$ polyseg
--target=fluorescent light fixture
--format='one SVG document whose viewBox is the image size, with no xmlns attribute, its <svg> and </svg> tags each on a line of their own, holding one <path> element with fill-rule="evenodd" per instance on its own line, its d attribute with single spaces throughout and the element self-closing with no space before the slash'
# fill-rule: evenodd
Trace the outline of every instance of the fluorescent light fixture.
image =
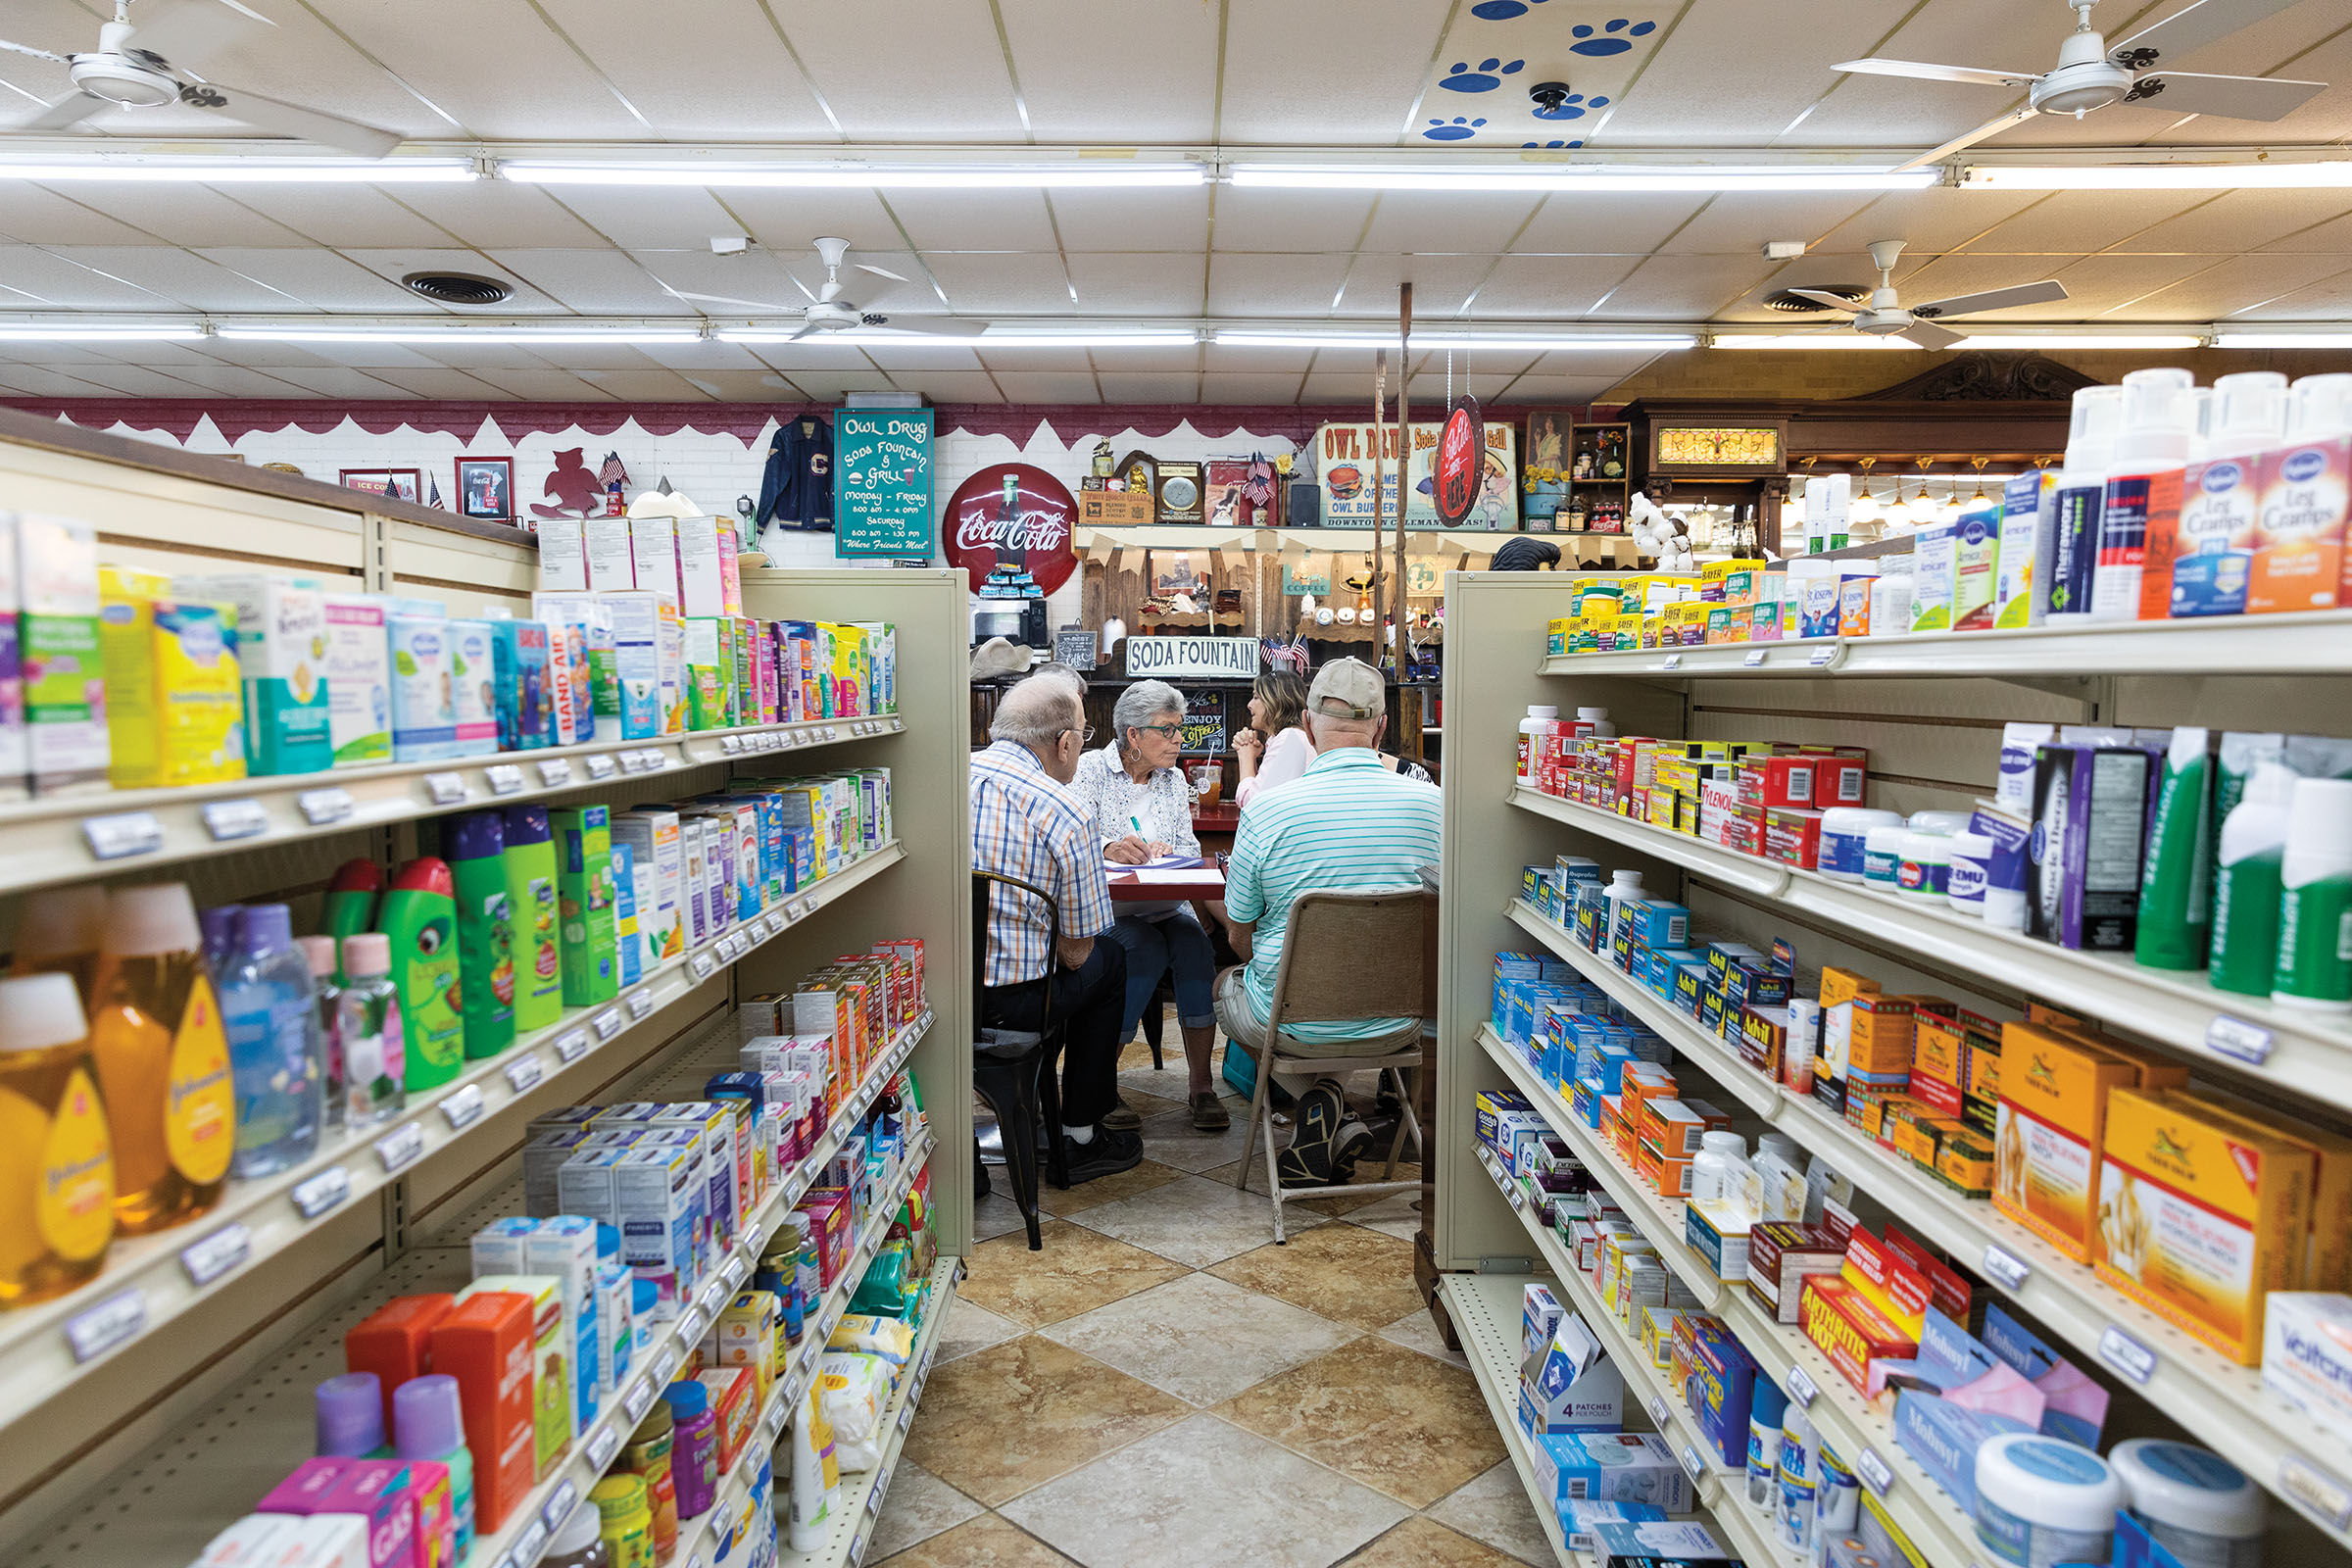
<svg viewBox="0 0 2352 1568">
<path fill-rule="evenodd" d="M 863 347 L 882 346 L 907 348 L 941 345 L 983 350 L 1055 348 L 1189 348 L 1197 345 L 1200 337 L 1192 331 L 1076 332 L 1049 333 L 992 331 L 967 335 L 858 330 L 814 333 L 796 338 L 794 329 L 780 328 L 721 328 L 714 334 L 722 342 L 753 344 L 798 343 L 807 345 L 841 344 Z"/>
<path fill-rule="evenodd" d="M 1607 335 L 1597 334 L 1477 334 L 1417 331 L 1409 340 L 1411 347 L 1430 349 L 1473 349 L 1544 353 L 1568 352 L 1659 352 L 1690 348 L 1697 342 L 1694 335 L 1651 334 Z M 1333 333 L 1240 329 L 1218 329 L 1213 340 L 1218 346 L 1330 349 L 1379 349 L 1396 347 L 1396 334 Z"/>
<path fill-rule="evenodd" d="M 334 183 L 401 184 L 468 182 L 478 177 L 468 160 L 413 158 L 385 160 L 143 157 L 95 154 L 75 160 L 0 160 L 0 178 L 59 182 Z"/>
<path fill-rule="evenodd" d="M 2213 340 L 2215 347 L 2225 349 L 2324 349 L 2352 350 L 2352 327 L 2330 331 L 2226 331 L 2217 333 Z"/>
<path fill-rule="evenodd" d="M 1408 166 L 1251 163 L 1231 165 L 1228 178 L 1237 187 L 1452 192 L 1456 193 L 1590 191 L 1630 192 L 1801 191 L 1871 191 L 1926 188 L 1941 179 L 1936 170 L 1895 171 L 1792 165 L 1740 166 L 1542 165 L 1504 169 L 1489 164 L 1447 169 L 1425 163 Z"/>
<path fill-rule="evenodd" d="M 0 322 L 0 342 L 90 342 L 194 341 L 206 335 L 194 325 L 121 325 L 54 326 Z"/>
<path fill-rule="evenodd" d="M 1763 350 L 1825 350 L 1841 351 L 1864 350 L 1893 350 L 1916 351 L 1918 346 L 1898 337 L 1872 337 L 1856 333 L 1831 331 L 1819 335 L 1801 334 L 1752 334 L 1719 333 L 1712 338 L 1712 346 L 1717 349 Z"/>
<path fill-rule="evenodd" d="M 1031 165 L 821 165 L 817 164 L 513 160 L 499 163 L 500 176 L 511 181 L 541 184 L 814 188 L 1117 188 L 1200 186 L 1207 173 L 1199 164 L 1042 163 Z"/>
<path fill-rule="evenodd" d="M 2352 159 L 2315 162 L 2180 164 L 2177 165 L 1971 165 L 1965 169 L 1960 184 L 1966 188 L 2028 190 L 2187 190 L 2256 188 L 2320 188 L 2352 186 Z"/>
<path fill-rule="evenodd" d="M 1961 349 L 2046 349 L 2050 348 L 2138 350 L 2171 350 L 2199 348 L 2205 340 L 2201 335 L 2186 333 L 2154 333 L 2106 335 L 2055 333 L 2042 335 L 2027 334 L 1969 334 Z"/>
<path fill-rule="evenodd" d="M 316 343 L 365 343 L 373 342 L 446 344 L 458 343 L 537 345 L 634 344 L 690 344 L 701 340 L 697 329 L 618 328 L 599 331 L 553 327 L 545 329 L 500 327 L 363 325 L 338 326 L 285 325 L 223 325 L 217 327 L 218 336 L 227 339 Z"/>
</svg>

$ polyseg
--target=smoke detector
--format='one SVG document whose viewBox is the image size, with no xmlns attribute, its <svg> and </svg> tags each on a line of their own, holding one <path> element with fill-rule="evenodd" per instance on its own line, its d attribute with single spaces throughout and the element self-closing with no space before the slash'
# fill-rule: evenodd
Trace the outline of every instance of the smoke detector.
<svg viewBox="0 0 2352 1568">
<path fill-rule="evenodd" d="M 711 252 L 715 255 L 722 256 L 738 255 L 747 252 L 751 245 L 750 237 L 741 235 L 711 235 L 709 241 Z"/>
</svg>

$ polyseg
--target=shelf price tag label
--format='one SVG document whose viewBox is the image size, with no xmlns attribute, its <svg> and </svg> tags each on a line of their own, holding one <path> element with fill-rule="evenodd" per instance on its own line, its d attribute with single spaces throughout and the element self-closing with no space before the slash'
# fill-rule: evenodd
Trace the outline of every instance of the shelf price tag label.
<svg viewBox="0 0 2352 1568">
<path fill-rule="evenodd" d="M 1786 1384 L 1788 1395 L 1802 1408 L 1808 1408 L 1818 1394 L 1818 1389 L 1810 1377 L 1802 1367 L 1792 1365 L 1787 1377 Z"/>
<path fill-rule="evenodd" d="M 201 816 L 213 842 L 225 842 L 255 837 L 268 828 L 268 815 L 259 801 L 249 799 L 208 803 L 202 809 Z"/>
<path fill-rule="evenodd" d="M 616 1035 L 622 1026 L 622 1020 L 618 1008 L 609 1008 L 595 1015 L 591 1022 L 599 1039 L 608 1042 Z"/>
<path fill-rule="evenodd" d="M 337 786 L 302 791 L 297 797 L 297 808 L 312 827 L 322 826 L 346 820 L 353 814 L 354 801 L 348 790 Z"/>
<path fill-rule="evenodd" d="M 2278 1490 L 2289 1500 L 2319 1518 L 2332 1529 L 2341 1532 L 2352 1526 L 2352 1491 L 2295 1454 L 2287 1453 L 2280 1456 L 2278 1468 Z"/>
<path fill-rule="evenodd" d="M 640 754 L 645 771 L 664 770 L 668 762 L 664 753 L 658 749 L 643 749 Z"/>
<path fill-rule="evenodd" d="M 1679 668 L 1682 662 L 1682 655 L 1677 653 L 1666 656 L 1656 667 L 1662 671 L 1671 671 Z"/>
<path fill-rule="evenodd" d="M 1681 1451 L 1681 1463 L 1695 1484 L 1703 1484 L 1707 1473 L 1707 1468 L 1704 1459 L 1692 1446 L 1685 1445 Z"/>
<path fill-rule="evenodd" d="M 623 1398 L 622 1402 L 632 1424 L 641 1422 L 652 1401 L 654 1391 L 651 1381 L 641 1377 L 632 1385 Z"/>
<path fill-rule="evenodd" d="M 528 1520 L 518 1535 L 512 1549 L 513 1559 L 520 1568 L 536 1563 L 543 1554 L 552 1534 L 552 1528 L 541 1519 Z"/>
<path fill-rule="evenodd" d="M 1662 1396 L 1652 1395 L 1648 1401 L 1647 1408 L 1656 1429 L 1663 1432 L 1669 1424 L 1668 1407 Z"/>
<path fill-rule="evenodd" d="M 665 1349 L 656 1368 L 655 1381 L 665 1387 L 673 1378 L 684 1357 L 684 1351 L 680 1344 L 674 1341 Z"/>
<path fill-rule="evenodd" d="M 524 787 L 524 779 L 519 767 L 513 764 L 492 764 L 483 770 L 493 796 L 503 796 L 518 792 Z"/>
<path fill-rule="evenodd" d="M 1884 1496 L 1892 1485 L 1894 1478 L 1888 1465 L 1874 1449 L 1866 1447 L 1859 1450 L 1854 1468 L 1857 1475 L 1877 1495 Z"/>
<path fill-rule="evenodd" d="M 565 1476 L 549 1495 L 541 1510 L 541 1521 L 552 1531 L 567 1519 L 578 1499 L 578 1491 L 575 1481 Z"/>
<path fill-rule="evenodd" d="M 600 1472 L 606 1469 L 620 1443 L 620 1436 L 616 1427 L 609 1424 L 600 1429 L 588 1444 L 587 1453 L 591 1468 Z"/>
<path fill-rule="evenodd" d="M 433 805 L 445 807 L 463 804 L 467 799 L 467 792 L 461 773 L 452 771 L 424 774 L 423 782 Z"/>
<path fill-rule="evenodd" d="M 861 1568 L 866 1546 L 866 1536 L 861 1528 L 852 1541 L 848 1558 L 848 1568 Z"/>
<path fill-rule="evenodd" d="M 866 1511 L 870 1514 L 879 1513 L 891 1477 L 891 1468 L 886 1466 L 875 1475 L 866 1505 Z M 904 1429 L 907 1418 L 911 1413 L 912 1405 L 904 1406 L 900 1424 Z"/>
<path fill-rule="evenodd" d="M 2146 1385 L 2158 1366 L 2158 1358 L 2152 1350 L 2118 1326 L 2109 1324 L 2097 1344 L 2097 1351 L 2101 1359 L 2136 1385 Z"/>
<path fill-rule="evenodd" d="M 642 751 L 631 750 L 616 754 L 618 766 L 623 773 L 634 773 L 642 770 L 645 766 Z"/>
<path fill-rule="evenodd" d="M 1760 667 L 1764 664 L 1767 651 L 1761 648 L 1750 649 L 1743 657 L 1742 662 L 1743 667 L 1751 668 Z"/>
<path fill-rule="evenodd" d="M 2260 1066 L 2266 1061 L 2273 1045 L 2273 1034 L 2269 1029 L 2224 1014 L 2217 1014 L 2209 1023 L 2205 1038 L 2206 1047 L 2217 1054 L 2250 1065 Z"/>
<path fill-rule="evenodd" d="M 65 1332 L 76 1363 L 85 1363 L 126 1343 L 145 1328 L 146 1304 L 143 1292 L 133 1286 L 68 1319 Z"/>
<path fill-rule="evenodd" d="M 346 1167 L 334 1166 L 318 1172 L 299 1183 L 291 1191 L 291 1200 L 304 1219 L 314 1219 L 345 1200 L 349 1193 L 349 1179 Z"/>
<path fill-rule="evenodd" d="M 164 837 L 161 825 L 151 811 L 135 811 L 95 816 L 83 819 L 82 832 L 93 858 L 106 861 L 156 852 L 163 847 Z"/>
<path fill-rule="evenodd" d="M 539 761 L 536 765 L 543 787 L 551 789 L 569 785 L 572 781 L 570 763 L 568 759 L 547 759 Z"/>
<path fill-rule="evenodd" d="M 414 1162 L 421 1154 L 423 1147 L 423 1128 L 421 1122 L 412 1121 L 374 1142 L 374 1150 L 384 1170 L 388 1174 L 399 1170 Z"/>
<path fill-rule="evenodd" d="M 770 1441 L 779 1441 L 790 1420 L 792 1409 L 790 1402 L 779 1401 L 770 1413 L 766 1423 L 767 1433 Z"/>
<path fill-rule="evenodd" d="M 715 961 L 709 952 L 696 952 L 689 959 L 690 971 L 697 981 L 708 980 L 715 969 Z"/>
<path fill-rule="evenodd" d="M 654 1000 L 649 989 L 641 988 L 632 992 L 625 1000 L 631 1019 L 644 1019 L 653 1009 Z"/>
<path fill-rule="evenodd" d="M 1825 667 L 1832 663 L 1838 655 L 1838 645 L 1832 644 L 1813 651 L 1807 662 L 1814 667 Z"/>
<path fill-rule="evenodd" d="M 206 1287 L 246 1260 L 250 1252 L 250 1233 L 243 1223 L 229 1222 L 180 1250 L 180 1261 L 192 1284 L 198 1288 Z"/>
<path fill-rule="evenodd" d="M 582 759 L 589 778 L 594 781 L 602 781 L 610 778 L 615 773 L 615 762 L 612 755 L 599 754 Z"/>
<path fill-rule="evenodd" d="M 742 738 L 733 734 L 721 736 L 721 745 L 723 753 L 730 755 L 739 755 L 742 749 Z"/>
<path fill-rule="evenodd" d="M 555 1048 L 561 1060 L 567 1065 L 576 1061 L 588 1051 L 590 1044 L 586 1031 L 582 1029 L 572 1029 L 556 1039 Z"/>
<path fill-rule="evenodd" d="M 685 1344 L 699 1343 L 706 1323 L 705 1315 L 699 1305 L 690 1309 L 679 1318 L 677 1332 L 680 1343 Z"/>
<path fill-rule="evenodd" d="M 726 1294 L 731 1294 L 739 1288 L 748 1275 L 748 1266 L 740 1255 L 729 1260 L 722 1271 L 726 1288 Z"/>
<path fill-rule="evenodd" d="M 518 1097 L 540 1083 L 544 1073 L 543 1059 L 533 1054 L 519 1057 L 507 1065 L 505 1073 L 512 1092 Z"/>
<path fill-rule="evenodd" d="M 1987 1244 L 1982 1263 L 1983 1272 L 2005 1290 L 2013 1294 L 2021 1290 L 2031 1274 L 2031 1266 L 1995 1244 Z"/>
<path fill-rule="evenodd" d="M 462 1130 L 480 1118 L 486 1107 L 484 1094 L 479 1084 L 468 1084 L 443 1101 L 440 1107 L 452 1131 Z"/>
</svg>

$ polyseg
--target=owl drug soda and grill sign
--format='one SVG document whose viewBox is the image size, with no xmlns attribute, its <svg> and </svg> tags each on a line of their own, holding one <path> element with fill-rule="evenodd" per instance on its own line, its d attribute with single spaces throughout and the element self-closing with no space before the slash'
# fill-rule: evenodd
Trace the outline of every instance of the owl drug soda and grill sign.
<svg viewBox="0 0 2352 1568">
<path fill-rule="evenodd" d="M 842 410 L 835 413 L 835 545 L 837 558 L 903 558 L 928 561 L 934 554 L 932 500 L 933 411 L 926 409 Z"/>
</svg>

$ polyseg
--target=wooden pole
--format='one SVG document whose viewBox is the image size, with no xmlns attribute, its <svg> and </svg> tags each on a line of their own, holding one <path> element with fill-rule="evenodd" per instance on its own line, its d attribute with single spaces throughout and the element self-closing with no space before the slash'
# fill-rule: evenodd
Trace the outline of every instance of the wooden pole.
<svg viewBox="0 0 2352 1568">
<path fill-rule="evenodd" d="M 1406 280 L 1399 285 L 1399 394 L 1397 422 L 1400 456 L 1395 565 L 1388 596 L 1396 628 L 1394 665 L 1401 678 L 1403 626 L 1406 612 L 1404 516 L 1408 504 L 1407 490 L 1412 451 L 1408 415 L 1409 368 L 1409 345 L 1413 309 L 1413 284 Z M 1385 656 L 1391 654 L 1386 619 L 1376 630 Z"/>
<path fill-rule="evenodd" d="M 1386 414 L 1385 385 L 1389 354 L 1384 350 L 1377 350 L 1372 420 L 1372 487 L 1374 502 L 1374 538 L 1367 565 L 1370 581 L 1368 586 L 1376 623 L 1374 629 L 1377 660 L 1379 607 L 1382 599 L 1379 573 L 1385 511 L 1384 494 L 1384 440 Z M 1345 584 L 1338 574 L 1335 558 L 1333 589 L 1335 595 Z"/>
</svg>

